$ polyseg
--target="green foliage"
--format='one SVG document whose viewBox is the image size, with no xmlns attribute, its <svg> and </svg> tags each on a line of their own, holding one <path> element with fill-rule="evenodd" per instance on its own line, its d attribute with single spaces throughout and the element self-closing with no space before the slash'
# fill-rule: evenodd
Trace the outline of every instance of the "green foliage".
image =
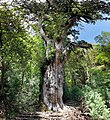
<svg viewBox="0 0 110 120">
<path fill-rule="evenodd" d="M 94 120 L 97 119 L 103 119 L 101 120 L 105 119 L 109 119 L 110 117 L 110 110 L 106 108 L 108 107 L 105 105 L 105 101 L 103 100 L 102 95 L 96 90 L 98 89 L 94 89 L 86 85 L 83 91 L 84 91 L 84 93 L 86 104 L 90 112 L 90 113 L 92 116 Z"/>
<path fill-rule="evenodd" d="M 4 89 L 5 89 L 6 96 L 6 100 L 8 101 L 7 107 L 8 105 L 8 111 L 10 115 L 14 115 L 19 112 L 21 113 L 24 112 L 35 111 L 37 107 L 39 98 L 39 84 L 41 77 L 40 71 L 39 67 L 41 63 L 42 65 L 42 61 L 39 60 L 43 60 L 43 47 L 42 42 L 39 41 L 41 40 L 36 37 L 32 38 L 34 39 L 28 39 L 23 42 L 26 44 L 26 49 L 25 49 L 21 52 L 25 53 L 24 52 L 26 53 L 25 56 L 23 56 L 20 54 L 19 59 L 16 55 L 12 57 L 10 57 L 10 53 L 6 58 L 6 60 L 10 61 L 9 64 L 9 68 L 6 73 L 7 79 L 5 82 L 6 86 Z M 12 55 L 14 52 L 19 54 L 19 51 L 16 52 L 14 51 L 12 51 Z"/>
<path fill-rule="evenodd" d="M 93 68 L 90 70 L 91 76 L 89 85 L 90 83 L 92 88 L 93 86 L 93 88 L 98 90 L 98 93 L 99 91 L 102 96 L 104 101 L 106 102 L 110 101 L 110 83 L 109 85 L 110 82 L 109 81 L 110 77 L 109 68 L 105 68 L 104 66 L 98 66 L 100 67 Z"/>
<path fill-rule="evenodd" d="M 48 56 L 47 57 L 49 61 L 50 59 L 50 61 L 54 59 L 55 55 L 56 49 L 52 48 L 54 47 L 48 46 L 47 50 L 48 48 L 49 50 Z"/>
<path fill-rule="evenodd" d="M 99 53 L 98 49 L 101 47 L 99 46 L 94 46 L 94 49 L 86 51 L 79 50 L 75 50 L 74 53 L 71 53 L 69 58 L 65 65 L 64 71 L 65 81 L 64 94 L 64 98 L 67 102 L 67 98 L 69 100 L 74 100 L 77 102 L 83 98 L 84 98 L 82 102 L 85 103 L 84 108 L 88 109 L 88 110 L 84 112 L 90 112 L 91 115 L 93 119 L 109 119 L 110 117 L 110 108 L 109 110 L 110 102 L 110 81 L 109 83 L 110 77 L 110 70 L 109 66 L 102 65 L 98 66 L 96 66 L 97 64 L 97 60 L 96 56 L 101 53 Z M 83 83 L 84 78 L 82 77 L 89 78 L 84 82 Z M 78 59 L 79 58 L 81 59 Z"/>
<path fill-rule="evenodd" d="M 74 101 L 80 102 L 82 97 L 83 97 L 83 93 L 80 87 L 76 86 L 73 86 L 72 89 L 72 96 Z"/>
<path fill-rule="evenodd" d="M 28 62 L 29 63 L 25 65 L 27 66 L 23 66 L 20 64 L 16 63 L 12 63 L 10 67 L 10 71 L 8 71 L 7 76 L 8 76 L 8 80 L 6 82 L 5 93 L 6 91 L 6 98 L 8 101 L 9 102 L 8 107 L 9 113 L 12 113 L 13 111 L 14 116 L 19 110 L 19 112 L 34 111 L 35 111 L 36 107 L 36 106 L 38 103 L 39 89 L 40 73 L 37 66 L 35 66 L 31 61 L 30 63 Z"/>
<path fill-rule="evenodd" d="M 109 70 L 109 66 L 106 65 L 105 67 L 104 62 L 99 62 L 99 59 L 97 59 L 97 55 L 98 56 L 102 55 L 103 51 L 100 51 L 101 46 L 97 45 L 95 45 L 93 50 L 89 52 L 89 56 L 91 64 L 90 62 L 89 67 L 90 65 L 89 69 L 88 74 L 89 72 L 89 78 L 87 82 L 86 83 L 86 87 L 85 85 L 84 90 L 85 102 L 94 120 L 95 119 L 109 119 L 110 117 L 109 100 L 110 102 L 110 86 L 109 82 L 110 78 Z M 99 58 L 102 60 L 105 58 L 102 56 Z"/>
<path fill-rule="evenodd" d="M 109 65 L 110 63 L 110 32 L 102 32 L 101 35 L 96 36 L 95 39 L 97 43 L 99 43 L 99 45 L 97 45 L 96 49 L 97 49 L 98 54 L 96 56 L 97 63 L 102 64 Z"/>
<path fill-rule="evenodd" d="M 84 53 L 83 49 L 78 49 L 74 50 L 74 52 L 71 52 L 71 53 L 68 60 L 65 64 L 64 69 L 64 76 L 65 80 L 64 89 L 64 100 L 73 100 L 77 102 L 81 102 L 80 101 L 83 96 L 82 89 L 81 89 L 86 82 L 88 77 L 87 72 L 87 64 L 85 56 L 84 57 L 85 52 L 87 52 L 86 50 Z"/>
<path fill-rule="evenodd" d="M 65 15 L 62 13 L 58 14 L 60 13 L 55 13 L 53 12 L 49 15 L 45 14 L 45 18 L 48 19 L 44 21 L 46 22 L 44 22 L 46 34 L 48 34 L 50 38 L 57 39 L 60 37 L 61 37 L 62 33 L 63 35 L 64 30 L 60 28 L 62 27 L 60 26 L 64 26 L 67 20 L 67 15 Z"/>
<path fill-rule="evenodd" d="M 96 36 L 95 38 L 96 42 L 102 44 L 100 45 L 105 45 L 109 43 L 110 43 L 110 32 L 101 32 L 101 35 Z"/>
<path fill-rule="evenodd" d="M 70 101 L 74 101 L 78 103 L 79 101 L 80 103 L 82 96 L 83 98 L 83 93 L 80 87 L 73 85 L 75 86 L 72 86 L 66 85 L 64 91 L 64 101 L 68 102 L 70 99 Z"/>
<path fill-rule="evenodd" d="M 5 71 L 1 71 L 0 73 L 2 80 L 2 82 L 0 82 L 0 86 L 3 86 L 1 90 L 0 91 L 0 96 L 1 100 L 0 103 L 0 109 L 5 109 L 5 110 L 7 114 L 12 116 L 15 115 L 20 112 L 20 113 L 28 111 L 35 111 L 37 107 L 39 98 L 39 82 L 41 78 L 40 70 L 39 68 L 42 63 L 45 51 L 42 40 L 40 39 L 36 36 L 30 36 L 27 32 L 23 25 L 24 23 L 21 22 L 21 18 L 15 14 L 14 10 L 7 7 L 7 5 L 3 5 L 0 9 L 0 25 L 1 29 L 0 32 L 1 54 L 0 58 L 4 65 L 2 67 L 2 63 L 0 63 L 0 68 L 4 67 L 5 65 Z M 1 108 L 3 106 L 5 106 L 5 108 Z"/>
<path fill-rule="evenodd" d="M 73 51 L 75 52 L 71 52 L 71 53 L 68 60 L 65 65 L 64 67 L 64 71 L 65 81 L 68 81 L 69 82 L 70 80 L 73 85 L 75 84 L 76 85 L 81 85 L 81 87 L 83 83 L 84 85 L 88 77 L 87 73 L 88 69 L 87 67 L 89 60 L 87 62 L 86 54 L 84 54 L 88 52 L 87 51 L 82 49 L 77 49 L 75 50 Z"/>
</svg>

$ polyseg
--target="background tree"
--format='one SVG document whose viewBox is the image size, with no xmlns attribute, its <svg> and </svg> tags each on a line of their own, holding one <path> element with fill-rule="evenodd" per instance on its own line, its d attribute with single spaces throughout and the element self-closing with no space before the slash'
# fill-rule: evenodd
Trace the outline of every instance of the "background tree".
<svg viewBox="0 0 110 120">
<path fill-rule="evenodd" d="M 39 67 L 43 60 L 44 49 L 42 41 L 36 36 L 29 35 L 29 30 L 28 32 L 27 24 L 22 20 L 21 19 L 21 14 L 18 14 L 18 11 L 15 11 L 15 9 L 6 4 L 1 4 L 0 9 L 0 111 L 5 114 L 5 117 L 9 117 L 6 115 L 16 115 L 16 113 L 22 113 L 22 111 L 33 111 L 35 110 L 38 102 L 39 91 L 39 87 L 40 73 Z"/>
<path fill-rule="evenodd" d="M 35 21 L 37 22 L 36 26 L 41 35 L 43 40 L 44 40 L 45 51 L 45 60 L 41 71 L 43 71 L 43 79 L 41 83 L 41 95 L 42 101 L 45 105 L 48 110 L 58 111 L 64 108 L 63 99 L 62 101 L 63 91 L 63 79 L 62 70 L 64 62 L 67 58 L 67 54 L 69 54 L 72 49 L 69 48 L 76 47 L 80 47 L 87 48 L 91 47 L 90 45 L 83 41 L 75 44 L 75 40 L 71 41 L 70 39 L 67 47 L 63 44 L 68 41 L 67 40 L 68 35 L 72 34 L 74 38 L 76 30 L 72 28 L 79 25 L 78 24 L 82 21 L 88 23 L 95 23 L 95 21 L 99 19 L 103 20 L 104 19 L 108 19 L 103 17 L 103 14 L 109 14 L 110 12 L 110 6 L 109 2 L 99 1 L 101 0 L 92 1 L 94 0 L 88 1 L 84 1 L 78 2 L 80 1 L 66 0 L 50 0 L 52 1 L 47 0 L 44 2 L 37 2 L 33 0 L 31 1 L 27 1 L 23 0 L 23 1 L 18 2 L 21 6 L 21 7 L 25 9 L 26 13 L 26 14 L 35 16 L 34 21 Z"/>
<path fill-rule="evenodd" d="M 109 55 L 110 51 L 110 32 L 102 32 L 101 35 L 96 36 L 95 39 L 98 44 L 99 44 L 97 48 L 98 53 L 99 53 L 96 57 L 97 61 L 99 64 L 103 64 L 107 66 L 109 66 L 110 62 L 110 58 L 109 60 L 110 56 L 110 53 Z"/>
<path fill-rule="evenodd" d="M 10 10 L 8 5 L 6 4 L 1 4 L 0 11 L 0 39 L 1 57 L 0 56 L 1 62 L 1 78 L 0 82 L 1 94 L 0 93 L 1 97 L 0 96 L 1 100 L 1 106 L 3 105 L 4 110 L 6 110 L 5 114 L 6 113 L 7 115 L 7 110 L 8 106 L 7 106 L 9 103 L 7 105 L 5 88 L 6 86 L 6 82 L 8 79 L 8 78 L 7 74 L 9 69 L 10 69 L 11 61 L 10 61 L 14 56 L 15 55 L 16 57 L 16 54 L 15 54 L 18 49 L 15 48 L 19 47 L 19 53 L 17 56 L 19 55 L 22 49 L 20 45 L 21 44 L 23 43 L 20 40 L 21 36 L 20 38 L 21 33 L 19 32 L 22 32 L 22 39 L 24 36 L 24 30 L 23 30 L 21 25 L 20 24 L 18 17 L 13 13 L 13 10 Z M 19 46 L 18 45 L 19 43 Z"/>
</svg>

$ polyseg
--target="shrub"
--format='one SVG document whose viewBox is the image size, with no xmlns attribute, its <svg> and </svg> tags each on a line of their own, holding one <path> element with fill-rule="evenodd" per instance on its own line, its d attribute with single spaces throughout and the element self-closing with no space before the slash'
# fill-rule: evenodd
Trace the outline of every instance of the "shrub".
<svg viewBox="0 0 110 120">
<path fill-rule="evenodd" d="M 101 94 L 97 92 L 97 89 L 94 89 L 86 85 L 83 91 L 85 97 L 85 101 L 88 108 L 92 117 L 94 118 L 92 119 L 103 119 L 101 120 L 105 119 L 103 120 L 110 118 L 110 111 L 105 104 L 105 102 L 102 98 Z"/>
</svg>

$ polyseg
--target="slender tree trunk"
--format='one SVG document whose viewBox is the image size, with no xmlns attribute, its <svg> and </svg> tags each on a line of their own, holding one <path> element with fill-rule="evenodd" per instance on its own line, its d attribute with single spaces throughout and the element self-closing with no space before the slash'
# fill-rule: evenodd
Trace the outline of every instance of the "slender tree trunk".
<svg viewBox="0 0 110 120">
<path fill-rule="evenodd" d="M 2 37 L 3 33 L 2 35 L 2 28 L 0 31 L 0 46 L 1 54 L 0 59 L 1 59 L 0 63 L 1 61 L 0 66 L 0 75 L 1 73 L 0 78 L 0 107 L 2 107 L 2 112 L 5 114 L 6 120 L 8 115 L 7 109 L 8 110 L 6 97 L 5 88 L 4 87 L 6 83 L 5 83 L 7 79 L 6 73 L 7 71 L 7 66 L 5 61 L 4 63 L 3 49 L 2 51 L 3 45 Z M 1 24 L 0 22 L 0 26 L 1 28 Z"/>
<path fill-rule="evenodd" d="M 43 89 L 42 93 L 43 101 L 46 106 L 48 110 L 57 111 L 59 111 L 63 109 L 64 108 L 63 99 L 62 101 L 63 91 L 63 65 L 61 60 L 62 48 L 62 42 L 58 43 L 55 44 L 56 53 L 55 51 L 55 56 L 53 60 L 54 61 L 51 61 L 49 65 L 48 65 L 46 70 L 44 74 L 43 85 Z M 48 49 L 47 54 L 50 52 Z"/>
</svg>

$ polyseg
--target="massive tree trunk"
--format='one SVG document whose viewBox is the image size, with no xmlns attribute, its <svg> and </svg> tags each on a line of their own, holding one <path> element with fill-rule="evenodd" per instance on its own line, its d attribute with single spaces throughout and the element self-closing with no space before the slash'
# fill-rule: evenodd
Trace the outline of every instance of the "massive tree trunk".
<svg viewBox="0 0 110 120">
<path fill-rule="evenodd" d="M 41 96 L 40 100 L 42 100 L 42 101 L 46 107 L 47 109 L 45 110 L 59 111 L 63 109 L 64 108 L 63 99 L 62 101 L 63 93 L 63 62 L 62 58 L 63 48 L 63 38 L 59 40 L 55 40 L 48 38 L 44 31 L 44 30 L 40 24 L 39 23 L 39 27 L 40 33 L 44 41 L 44 44 L 46 52 L 44 66 L 43 64 L 42 71 L 40 72 L 45 72 L 42 75 L 43 78 L 40 85 L 41 93 L 40 98 Z"/>
<path fill-rule="evenodd" d="M 63 91 L 63 77 L 62 73 L 63 67 L 62 69 L 63 65 L 63 64 L 61 60 L 62 48 L 62 42 L 58 43 L 55 43 L 54 50 L 55 48 L 55 54 L 54 52 L 55 56 L 53 57 L 53 61 L 51 58 L 50 64 L 47 65 L 47 68 L 44 74 L 43 85 L 43 89 L 42 93 L 43 101 L 49 111 L 50 110 L 55 111 L 59 111 L 64 108 L 63 99 L 62 101 Z M 46 53 L 47 55 L 52 51 L 48 49 L 47 51 L 46 49 Z"/>
</svg>

